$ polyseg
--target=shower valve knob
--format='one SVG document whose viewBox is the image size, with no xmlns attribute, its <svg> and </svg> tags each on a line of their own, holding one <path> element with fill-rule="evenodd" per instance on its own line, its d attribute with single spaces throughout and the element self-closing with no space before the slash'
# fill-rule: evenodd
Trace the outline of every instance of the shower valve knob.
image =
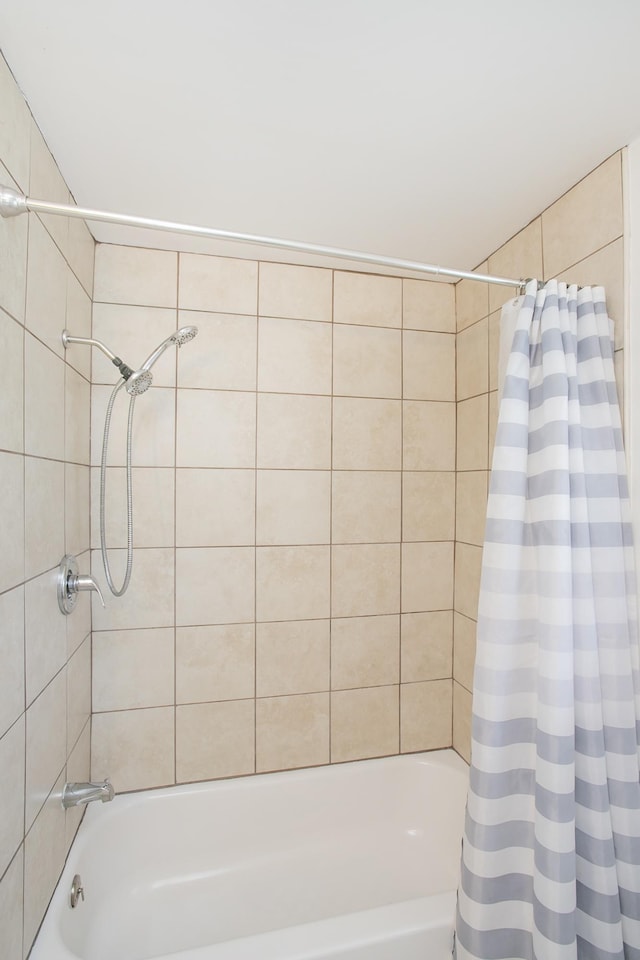
<svg viewBox="0 0 640 960">
<path fill-rule="evenodd" d="M 104 608 L 106 606 L 99 586 L 93 577 L 87 574 L 81 575 L 78 571 L 77 559 L 71 555 L 66 555 L 62 560 L 59 568 L 57 584 L 58 601 L 61 612 L 67 615 L 74 610 L 77 600 L 78 593 L 84 591 L 96 591 Z"/>
</svg>

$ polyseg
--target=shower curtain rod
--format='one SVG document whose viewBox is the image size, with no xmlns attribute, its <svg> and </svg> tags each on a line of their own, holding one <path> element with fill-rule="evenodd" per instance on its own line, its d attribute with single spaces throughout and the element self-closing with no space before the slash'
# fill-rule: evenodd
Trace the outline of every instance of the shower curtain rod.
<svg viewBox="0 0 640 960">
<path fill-rule="evenodd" d="M 79 207 L 73 205 L 49 202 L 30 198 L 7 186 L 0 186 L 0 215 L 5 218 L 19 215 L 30 211 L 35 213 L 64 216 L 91 221 L 103 222 L 202 237 L 235 241 L 279 248 L 317 255 L 362 262 L 402 270 L 521 288 L 526 284 L 526 280 L 514 279 L 447 268 L 415 261 L 394 258 L 346 249 L 330 247 L 302 242 L 234 232 L 219 229 Z"/>
</svg>

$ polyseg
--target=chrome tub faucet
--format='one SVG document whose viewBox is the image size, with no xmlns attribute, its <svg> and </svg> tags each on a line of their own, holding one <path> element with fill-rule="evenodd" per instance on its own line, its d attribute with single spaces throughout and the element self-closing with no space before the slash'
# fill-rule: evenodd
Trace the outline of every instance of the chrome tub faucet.
<svg viewBox="0 0 640 960">
<path fill-rule="evenodd" d="M 113 800 L 115 795 L 115 791 L 109 779 L 105 779 L 102 783 L 82 782 L 65 783 L 62 793 L 62 807 L 68 808 L 98 800 L 105 802 Z"/>
</svg>

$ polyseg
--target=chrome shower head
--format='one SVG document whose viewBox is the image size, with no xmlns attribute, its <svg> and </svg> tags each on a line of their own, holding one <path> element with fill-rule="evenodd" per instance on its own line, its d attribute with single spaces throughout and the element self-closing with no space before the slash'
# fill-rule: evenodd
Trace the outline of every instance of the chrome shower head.
<svg viewBox="0 0 640 960">
<path fill-rule="evenodd" d="M 128 393 L 132 396 L 138 396 L 147 391 L 152 386 L 153 377 L 149 370 L 142 369 L 132 373 L 125 382 L 125 386 Z"/>
<path fill-rule="evenodd" d="M 194 339 L 198 332 L 198 328 L 195 326 L 186 326 L 175 331 L 169 339 L 179 347 L 191 340 Z"/>
<path fill-rule="evenodd" d="M 194 326 L 187 326 L 177 330 L 173 333 L 156 348 L 145 361 L 139 371 L 148 371 L 170 345 L 174 345 L 178 347 L 191 340 L 197 335 L 198 328 Z"/>
</svg>

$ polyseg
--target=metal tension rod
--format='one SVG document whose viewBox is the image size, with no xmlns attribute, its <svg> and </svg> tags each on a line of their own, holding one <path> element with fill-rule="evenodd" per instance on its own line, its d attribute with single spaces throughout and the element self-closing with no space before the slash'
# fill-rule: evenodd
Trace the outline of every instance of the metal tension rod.
<svg viewBox="0 0 640 960">
<path fill-rule="evenodd" d="M 526 281 L 522 279 L 513 279 L 446 268 L 419 262 L 387 257 L 374 254 L 295 241 L 227 231 L 219 229 L 115 213 L 32 199 L 7 186 L 0 186 L 0 215 L 5 218 L 19 215 L 30 211 L 43 214 L 57 215 L 92 221 L 111 223 L 201 237 L 236 241 L 291 250 L 315 255 L 362 262 L 400 270 L 431 274 L 438 276 L 470 280 L 512 287 L 523 287 Z"/>
</svg>

